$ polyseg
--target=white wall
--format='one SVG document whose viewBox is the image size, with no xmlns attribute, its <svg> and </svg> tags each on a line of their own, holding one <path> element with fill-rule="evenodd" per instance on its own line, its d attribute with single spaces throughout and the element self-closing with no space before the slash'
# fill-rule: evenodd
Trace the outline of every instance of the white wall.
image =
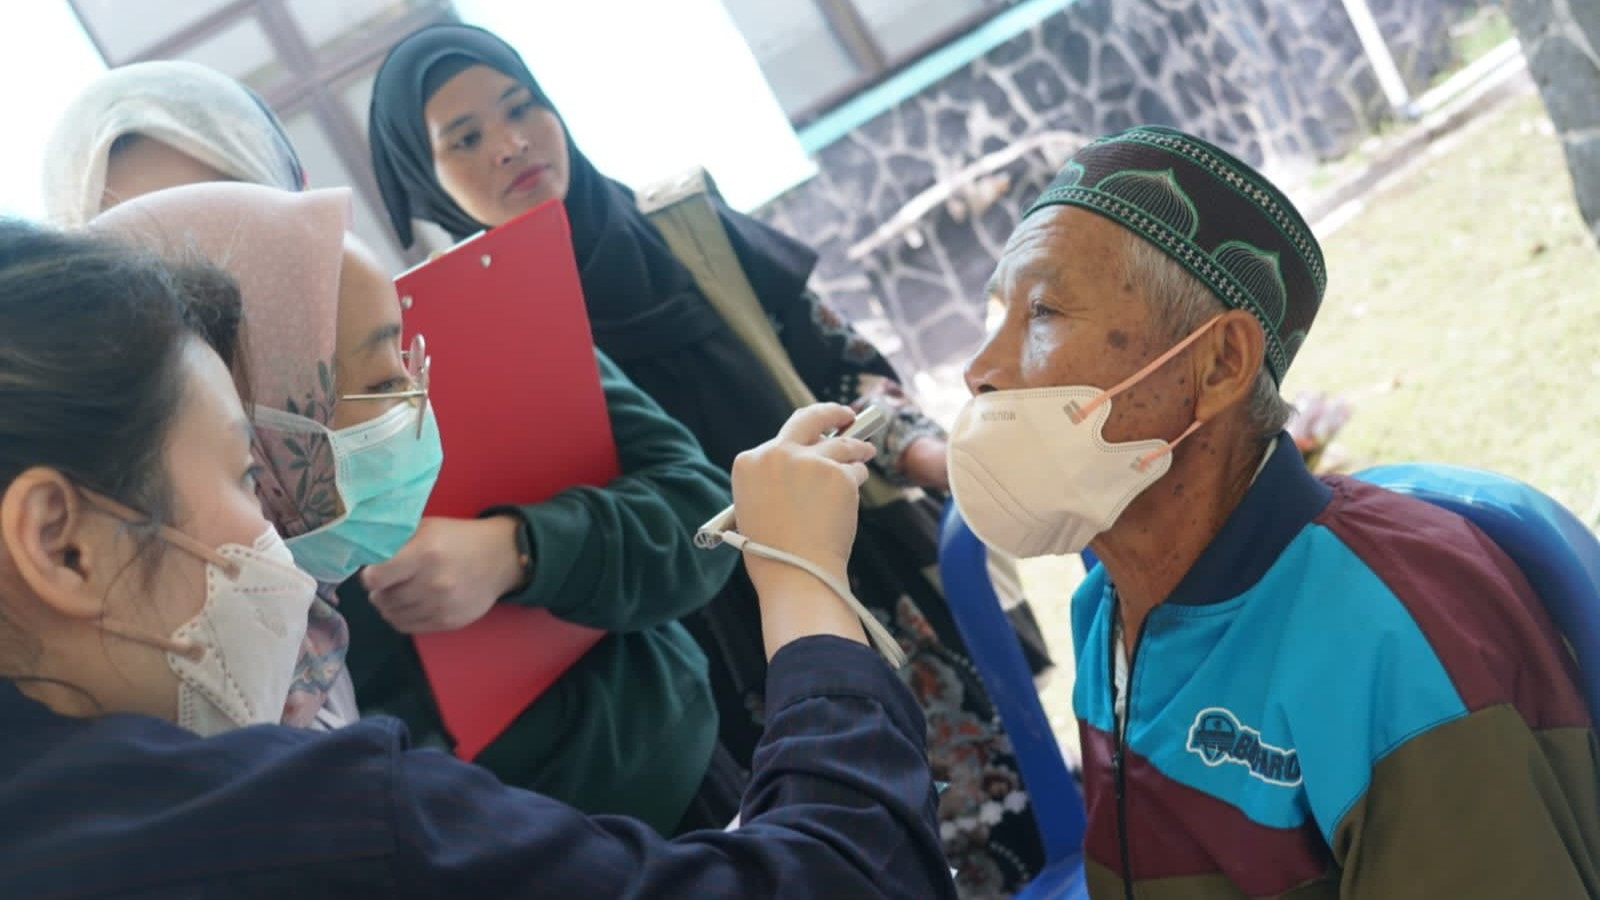
<svg viewBox="0 0 1600 900">
<path fill-rule="evenodd" d="M 602 172 L 636 187 L 697 164 L 707 166 L 732 206 L 750 210 L 815 173 L 747 46 L 718 0 L 459 0 L 454 4 L 462 20 L 491 30 L 516 47 L 566 120 L 576 142 Z"/>
</svg>

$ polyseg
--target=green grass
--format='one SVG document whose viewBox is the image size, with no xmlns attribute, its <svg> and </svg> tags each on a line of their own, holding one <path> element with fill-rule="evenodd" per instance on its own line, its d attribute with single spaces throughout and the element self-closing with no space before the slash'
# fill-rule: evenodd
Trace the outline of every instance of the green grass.
<svg viewBox="0 0 1600 900">
<path fill-rule="evenodd" d="M 1497 3 L 1492 3 L 1479 8 L 1450 29 L 1458 65 L 1441 72 L 1434 80 L 1435 84 L 1441 83 L 1457 70 L 1470 64 L 1515 35 L 1514 27 L 1502 7 Z"/>
<path fill-rule="evenodd" d="M 1365 209 L 1323 242 L 1331 281 L 1321 313 L 1285 385 L 1287 395 L 1309 388 L 1358 395 L 1354 415 L 1335 443 L 1358 465 L 1411 460 L 1447 462 L 1493 469 L 1524 479 L 1591 519 L 1600 509 L 1600 273 L 1600 249 L 1579 218 L 1563 156 L 1537 96 L 1505 105 L 1430 152 L 1419 165 L 1367 199 Z M 1071 709 L 1071 640 L 1068 599 L 1082 572 L 1075 560 L 1030 560 L 1023 568 L 1024 583 L 1060 668 L 1041 697 L 1057 734 L 1070 747 L 1078 742 Z M 1400 387 L 1376 394 L 1368 389 L 1397 377 Z"/>
<path fill-rule="evenodd" d="M 1408 460 L 1431 460 L 1490 468 L 1527 480 L 1583 515 L 1592 512 L 1600 495 L 1600 356 L 1600 250 L 1578 214 L 1563 155 L 1537 97 L 1527 97 L 1498 110 L 1428 156 L 1324 244 L 1331 281 L 1322 311 L 1284 386 L 1290 398 L 1303 388 L 1357 394 L 1357 409 L 1338 442 L 1360 464 Z M 1394 378 L 1400 387 L 1388 393 L 1363 393 Z"/>
</svg>

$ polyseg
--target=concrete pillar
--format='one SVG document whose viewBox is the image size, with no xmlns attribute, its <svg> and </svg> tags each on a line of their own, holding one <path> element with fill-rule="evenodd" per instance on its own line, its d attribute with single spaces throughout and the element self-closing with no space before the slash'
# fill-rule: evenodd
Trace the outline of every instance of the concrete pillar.
<svg viewBox="0 0 1600 900">
<path fill-rule="evenodd" d="M 1509 0 L 1507 9 L 1519 35 L 1533 75 L 1565 149 L 1582 215 L 1600 241 L 1600 0 Z"/>
</svg>

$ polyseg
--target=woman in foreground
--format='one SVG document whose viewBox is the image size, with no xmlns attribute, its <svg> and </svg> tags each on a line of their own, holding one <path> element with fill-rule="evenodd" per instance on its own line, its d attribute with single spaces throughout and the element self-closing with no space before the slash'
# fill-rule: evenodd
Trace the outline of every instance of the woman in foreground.
<svg viewBox="0 0 1600 900">
<path fill-rule="evenodd" d="M 855 617 L 819 580 L 782 564 L 750 559 L 765 618 L 770 718 L 737 832 L 697 832 L 669 842 L 633 819 L 586 816 L 537 794 L 501 786 L 487 773 L 437 751 L 408 751 L 404 728 L 380 717 L 327 734 L 262 725 L 202 738 L 176 725 L 195 698 L 226 691 L 264 710 L 285 699 L 315 588 L 262 515 L 255 493 L 246 419 L 226 362 L 206 344 L 239 298 L 212 269 L 174 269 L 102 238 L 62 236 L 17 223 L 0 223 L 0 734 L 0 896 L 213 896 L 954 897 L 935 827 L 933 786 L 923 755 L 921 713 L 890 670 L 869 650 Z M 819 406 L 796 413 L 776 439 L 743 456 L 733 471 L 740 526 L 752 539 L 802 555 L 842 578 L 854 530 L 856 495 L 871 446 L 820 436 L 852 418 L 843 407 Z"/>
</svg>

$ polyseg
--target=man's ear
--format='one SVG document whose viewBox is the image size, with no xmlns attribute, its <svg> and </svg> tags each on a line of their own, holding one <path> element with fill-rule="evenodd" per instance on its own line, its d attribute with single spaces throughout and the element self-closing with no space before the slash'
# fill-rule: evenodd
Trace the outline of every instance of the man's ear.
<svg viewBox="0 0 1600 900">
<path fill-rule="evenodd" d="M 110 545 L 107 541 L 89 539 L 95 531 L 112 527 L 114 523 L 91 520 L 108 518 L 94 514 L 72 482 L 55 469 L 36 467 L 24 471 L 0 494 L 0 539 L 18 575 L 40 601 L 65 616 L 82 619 L 95 618 L 103 613 L 103 592 L 94 588 L 95 568 L 115 565 L 113 559 L 101 558 Z"/>
<path fill-rule="evenodd" d="M 1242 310 L 1230 310 L 1220 316 L 1207 335 L 1198 342 L 1195 357 L 1197 369 L 1196 381 L 1199 392 L 1196 402 L 1195 417 L 1201 421 L 1209 421 L 1247 400 L 1264 362 L 1265 356 L 1265 338 L 1258 320 L 1251 314 Z"/>
</svg>

